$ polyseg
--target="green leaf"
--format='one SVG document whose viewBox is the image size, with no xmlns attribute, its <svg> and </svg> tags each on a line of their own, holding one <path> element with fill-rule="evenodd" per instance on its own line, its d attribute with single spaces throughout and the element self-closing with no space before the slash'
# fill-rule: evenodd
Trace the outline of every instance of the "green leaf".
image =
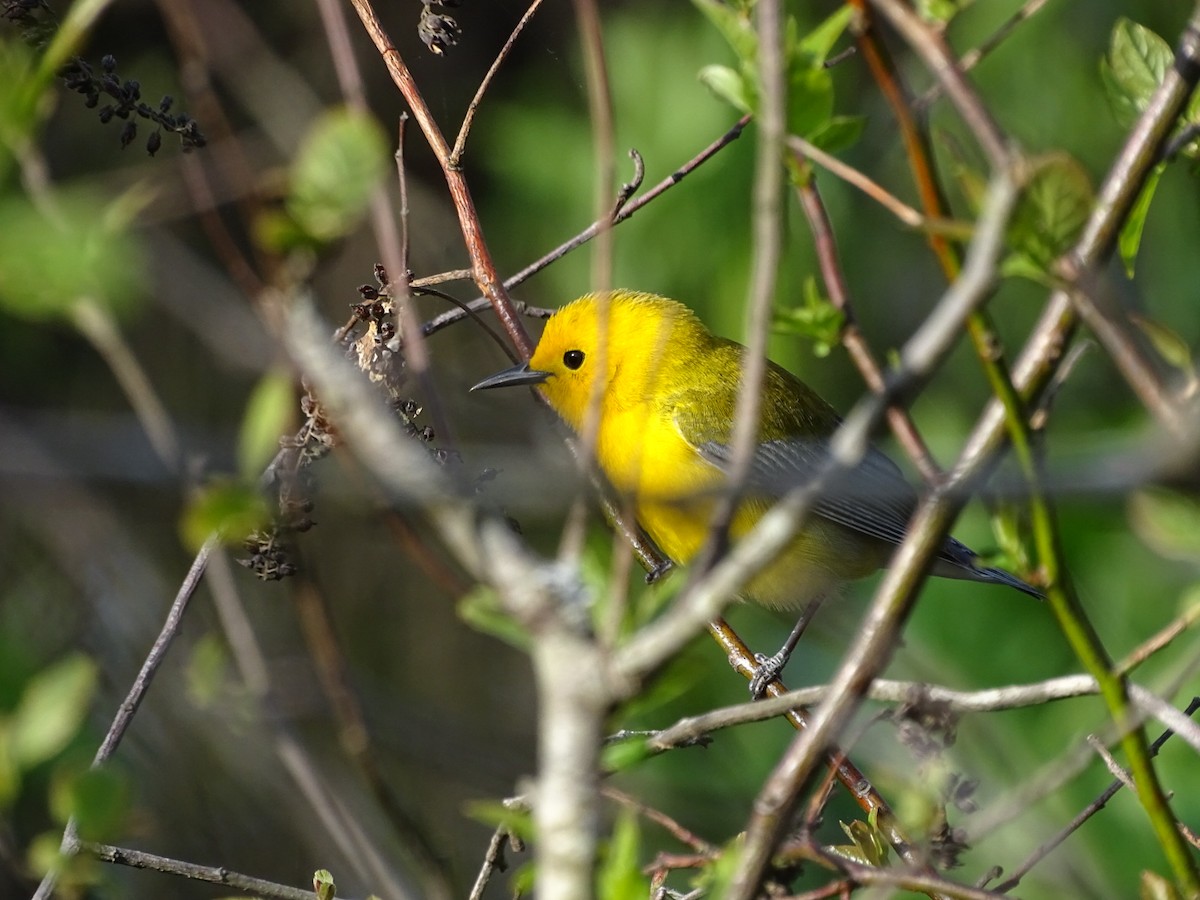
<svg viewBox="0 0 1200 900">
<path fill-rule="evenodd" d="M 1055 287 L 1055 281 L 1047 271 L 1045 263 L 1024 253 L 1019 252 L 1008 255 L 1000 264 L 1000 275 L 1005 278 L 1024 278 L 1049 288 Z"/>
<path fill-rule="evenodd" d="M 7 180 L 3 178 L 21 146 L 25 144 L 33 131 L 37 118 L 39 92 L 33 88 L 34 66 L 30 49 L 17 40 L 0 40 L 0 152 L 0 181 Z"/>
<path fill-rule="evenodd" d="M 915 6 L 920 16 L 927 21 L 944 27 L 959 13 L 971 4 L 974 0 L 916 0 Z"/>
<path fill-rule="evenodd" d="M 1168 43 L 1152 31 L 1126 18 L 1119 18 L 1113 30 L 1108 51 L 1101 61 L 1101 75 L 1111 107 L 1118 122 L 1124 126 L 1130 125 L 1145 108 L 1150 98 L 1173 63 L 1174 55 Z"/>
<path fill-rule="evenodd" d="M 266 526 L 271 518 L 266 501 L 257 490 L 245 484 L 229 480 L 218 480 L 197 492 L 185 509 L 181 524 L 182 535 L 186 546 L 195 551 L 207 541 L 210 535 L 217 534 L 225 543 L 240 543 L 247 535 Z"/>
<path fill-rule="evenodd" d="M 814 67 L 803 64 L 795 64 L 789 67 L 786 118 L 786 127 L 789 133 L 799 135 L 807 138 L 825 128 L 831 120 L 834 106 L 834 91 L 832 77 L 829 71 L 820 66 Z"/>
<path fill-rule="evenodd" d="M 0 309 L 22 319 L 41 321 L 69 318 L 74 305 L 83 297 L 92 298 L 117 315 L 134 309 L 142 297 L 140 257 L 136 243 L 127 233 L 106 223 L 108 208 L 99 197 L 77 194 L 58 198 L 53 212 L 47 213 L 22 198 L 10 198 L 0 202 Z"/>
<path fill-rule="evenodd" d="M 321 869 L 314 872 L 313 877 L 313 884 L 316 900 L 331 900 L 336 894 L 336 886 L 332 874 L 327 870 Z"/>
<path fill-rule="evenodd" d="M 712 865 L 703 870 L 697 881 L 705 891 L 705 896 L 718 898 L 727 896 L 730 892 L 734 879 L 740 868 L 740 861 L 744 851 L 745 833 L 738 835 L 726 843 Z"/>
<path fill-rule="evenodd" d="M 820 357 L 827 356 L 839 342 L 845 316 L 818 288 L 814 277 L 808 276 L 804 281 L 803 302 L 801 306 L 789 308 L 776 307 L 773 311 L 772 329 L 775 333 L 803 337 L 813 342 L 815 354 Z"/>
<path fill-rule="evenodd" d="M 835 45 L 853 20 L 855 13 L 853 5 L 843 4 L 805 36 L 796 40 L 790 40 L 787 50 L 789 59 L 804 57 L 812 64 L 823 65 Z M 795 20 L 789 19 L 789 25 Z"/>
<path fill-rule="evenodd" d="M 1197 374 L 1191 348 L 1186 340 L 1175 331 L 1156 321 L 1134 314 L 1131 318 L 1133 322 L 1150 341 L 1164 361 L 1187 376 L 1194 380 Z"/>
<path fill-rule="evenodd" d="M 1062 152 L 1039 159 L 1036 171 L 1024 190 L 1009 227 L 1009 242 L 1014 249 L 1045 269 L 1072 245 L 1086 221 L 1093 205 L 1093 192 L 1087 171 L 1072 157 Z"/>
<path fill-rule="evenodd" d="M 703 68 L 698 75 L 699 80 L 720 99 L 729 103 L 743 113 L 753 113 L 752 96 L 745 79 L 741 74 L 726 66 L 718 65 L 710 65 Z"/>
<path fill-rule="evenodd" d="M 877 867 L 884 865 L 887 861 L 889 846 L 887 839 L 879 830 L 876 823 L 876 813 L 873 811 L 868 821 L 852 820 L 849 824 L 839 821 L 840 825 L 852 842 L 847 845 L 833 845 L 828 848 L 836 854 L 861 864 Z"/>
<path fill-rule="evenodd" d="M 623 808 L 616 818 L 612 835 L 605 849 L 597 875 L 597 896 L 610 900 L 642 900 L 651 895 L 649 881 L 641 873 L 638 861 L 640 845 L 640 830 L 636 814 L 631 810 Z"/>
<path fill-rule="evenodd" d="M 693 4 L 709 19 L 730 45 L 739 61 L 744 67 L 751 68 L 755 65 L 758 46 L 758 38 L 749 13 L 749 5 L 739 10 L 718 0 L 692 0 Z"/>
<path fill-rule="evenodd" d="M 464 811 L 467 817 L 493 828 L 504 826 L 507 831 L 525 841 L 533 840 L 534 830 L 531 812 L 527 809 L 513 807 L 502 802 L 492 800 L 490 801 L 475 801 L 467 804 Z"/>
<path fill-rule="evenodd" d="M 386 173 L 387 141 L 378 123 L 368 115 L 348 109 L 340 109 L 326 113 L 317 120 L 304 140 L 291 171 L 287 210 L 301 228 L 318 241 L 330 241 L 345 235 L 355 227 L 366 209 L 371 196 Z"/>
<path fill-rule="evenodd" d="M 249 481 L 255 478 L 278 451 L 280 438 L 294 417 L 297 404 L 294 394 L 292 376 L 288 370 L 277 368 L 266 373 L 252 391 L 241 423 L 238 444 L 239 471 L 244 479 Z"/>
<path fill-rule="evenodd" d="M 115 772 L 106 768 L 82 770 L 56 779 L 51 791 L 50 805 L 56 819 L 63 824 L 73 817 L 78 827 L 80 836 L 86 840 L 106 841 L 121 833 L 130 809 L 131 799 L 128 782 Z"/>
<path fill-rule="evenodd" d="M 1200 501 L 1197 497 L 1159 488 L 1146 488 L 1134 494 L 1129 502 L 1129 514 L 1133 530 L 1146 544 L 1163 557 L 1188 561 L 1200 561 Z"/>
<path fill-rule="evenodd" d="M 865 126 L 866 118 L 861 116 L 849 116 L 833 115 L 807 137 L 810 142 L 829 153 L 835 153 L 848 148 L 857 142 Z"/>
<path fill-rule="evenodd" d="M 204 709 L 212 707 L 219 698 L 226 683 L 229 659 L 225 644 L 217 634 L 211 632 L 204 635 L 195 645 L 188 658 L 186 668 L 186 686 L 188 697 L 197 707 Z"/>
<path fill-rule="evenodd" d="M 1150 206 L 1161 177 L 1166 167 L 1166 163 L 1160 163 L 1151 170 L 1120 231 L 1118 242 L 1119 251 L 1128 277 L 1133 279 L 1135 272 L 1135 264 Z"/>
<path fill-rule="evenodd" d="M 531 640 L 528 630 L 519 622 L 505 611 L 496 592 L 484 586 L 479 586 L 462 597 L 457 606 L 458 616 L 470 626 L 481 632 L 492 635 L 521 650 L 529 650 Z"/>
<path fill-rule="evenodd" d="M 1157 873 L 1144 869 L 1141 873 L 1139 889 L 1139 900 L 1181 900 L 1180 895 L 1171 882 Z"/>
<path fill-rule="evenodd" d="M 644 736 L 637 736 L 607 744 L 602 750 L 601 759 L 601 771 L 608 773 L 614 773 L 626 770 L 657 754 L 650 751 L 647 740 Z"/>
<path fill-rule="evenodd" d="M 83 727 L 96 686 L 97 672 L 95 664 L 82 653 L 73 653 L 37 674 L 24 690 L 11 723 L 13 757 L 26 769 L 47 760 L 61 752 Z"/>
<path fill-rule="evenodd" d="M 19 795 L 21 783 L 21 770 L 14 755 L 13 740 L 13 731 L 10 722 L 0 720 L 0 810 L 7 810 Z"/>
</svg>

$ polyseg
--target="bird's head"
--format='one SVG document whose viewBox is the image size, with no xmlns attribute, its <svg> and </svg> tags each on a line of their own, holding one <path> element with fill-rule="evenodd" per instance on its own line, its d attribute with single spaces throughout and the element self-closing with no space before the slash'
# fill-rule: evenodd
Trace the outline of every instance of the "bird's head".
<svg viewBox="0 0 1200 900">
<path fill-rule="evenodd" d="M 680 303 L 656 295 L 619 290 L 603 295 L 589 293 L 559 310 L 548 321 L 530 362 L 501 372 L 475 385 L 472 390 L 518 385 L 536 385 L 559 415 L 576 431 L 581 430 L 592 395 L 597 391 L 606 405 L 639 402 L 665 376 L 669 365 L 678 361 L 690 335 L 706 333 L 691 311 Z"/>
</svg>

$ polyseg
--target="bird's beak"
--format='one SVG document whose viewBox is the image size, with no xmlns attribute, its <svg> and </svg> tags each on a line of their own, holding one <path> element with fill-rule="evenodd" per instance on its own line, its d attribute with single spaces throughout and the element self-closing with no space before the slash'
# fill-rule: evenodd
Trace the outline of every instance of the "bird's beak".
<svg viewBox="0 0 1200 900">
<path fill-rule="evenodd" d="M 550 377 L 552 373 L 531 369 L 528 363 L 523 363 L 514 367 L 498 372 L 474 385 L 470 390 L 473 391 L 503 387 L 525 385 L 534 385 L 544 382 Z"/>
</svg>

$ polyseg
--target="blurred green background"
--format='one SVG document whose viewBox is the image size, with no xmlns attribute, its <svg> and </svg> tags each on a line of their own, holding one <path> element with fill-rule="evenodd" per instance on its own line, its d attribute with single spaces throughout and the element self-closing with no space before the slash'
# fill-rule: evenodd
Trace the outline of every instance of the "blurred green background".
<svg viewBox="0 0 1200 900">
<path fill-rule="evenodd" d="M 301 886 L 322 866 L 353 896 L 387 889 L 346 855 L 278 762 L 279 727 L 293 735 L 401 880 L 418 886 L 420 870 L 345 752 L 311 652 L 313 632 L 336 638 L 384 780 L 429 848 L 426 861 L 465 896 L 492 830 L 468 815 L 468 804 L 512 795 L 535 766 L 536 699 L 524 654 L 462 622 L 455 608 L 469 584 L 436 547 L 418 546 L 450 572 L 439 578 L 415 561 L 352 459 L 338 453 L 318 466 L 313 529 L 299 539 L 300 579 L 264 585 L 236 566 L 232 578 L 268 662 L 273 691 L 267 713 L 244 690 L 205 587 L 112 765 L 119 783 L 100 787 L 113 816 L 96 834 L 109 841 Z M 177 426 L 192 479 L 236 471 L 237 437 L 253 386 L 283 358 L 257 320 L 256 299 L 231 275 L 210 237 L 219 225 L 249 260 L 265 262 L 245 210 L 278 195 L 284 171 L 315 118 L 341 98 L 315 4 L 122 0 L 104 15 L 82 52 L 93 62 L 110 52 L 151 103 L 166 93 L 201 122 L 211 146 L 184 156 L 169 136 L 153 160 L 60 86 L 34 146 L 54 187 L 111 198 L 138 185 L 149 197 L 133 231 L 139 261 L 122 330 Z M 24 896 L 32 885 L 30 850 L 54 845 L 66 800 L 142 661 L 191 558 L 177 528 L 191 488 L 157 460 L 108 366 L 69 323 L 16 315 L 6 306 L 0 329 L 0 716 L 16 717 L 39 673 L 58 672 L 65 693 L 87 711 L 54 753 L 0 779 L 0 896 Z M 520 39 L 482 105 L 463 163 L 500 271 L 512 273 L 583 228 L 595 217 L 596 162 L 577 32 L 570 4 L 546 4 Z M 1174 42 L 1187 6 L 1172 0 L 1051 0 L 973 73 L 994 116 L 1029 152 L 1067 151 L 1099 182 L 1124 136 L 1108 107 L 1097 67 L 1118 16 L 1129 16 Z M 719 334 L 741 337 L 750 258 L 754 128 L 615 231 L 612 283 L 685 300 Z M 637 1 L 601 5 L 614 115 L 617 182 L 630 178 L 629 147 L 645 157 L 647 186 L 664 178 L 731 126 L 737 115 L 696 80 L 701 65 L 732 62 L 727 46 L 690 3 Z M 467 395 L 467 387 L 507 362 L 481 331 L 464 323 L 431 338 L 434 388 L 450 428 L 434 444 L 460 449 L 468 473 L 500 465 L 492 491 L 539 549 L 552 554 L 575 486 L 557 431 L 524 394 Z M 930 583 L 888 674 L 971 689 L 1047 678 L 1080 670 L 1044 606 L 1003 590 L 959 583 Z M 1064 490 L 1058 500 L 1071 575 L 1110 653 L 1119 658 L 1178 615 L 1197 580 L 1196 558 L 1168 558 L 1142 540 L 1125 485 L 1107 492 Z M 901 346 L 945 289 L 925 241 L 863 196 L 819 174 L 861 329 L 880 356 Z M 613 779 L 712 842 L 731 839 L 792 732 L 778 721 L 722 732 L 707 750 L 674 751 Z M 984 813 L 1106 721 L 1101 702 L 1089 698 L 963 720 L 948 765 L 981 783 L 975 796 Z M 1114 263 L 1105 288 L 1195 346 L 1200 329 L 1196 260 L 1200 223 L 1196 173 L 1173 165 L 1158 190 L 1133 281 Z M 1059 395 L 1045 440 L 1051 480 L 1127 461 L 1150 435 L 1150 421 L 1103 352 L 1086 353 Z M 1137 802 L 1125 791 L 1024 880 L 1021 897 L 1133 897 L 1141 869 L 1166 870 Z M 463 0 L 460 44 L 437 58 L 416 37 L 417 3 L 378 5 L 441 127 L 450 134 L 523 4 Z M 1011 869 L 1110 781 L 1099 761 L 995 831 L 974 838 L 957 875 L 970 883 L 993 864 Z M 702 637 L 614 727 L 657 727 L 746 695 L 713 645 Z M 838 111 L 865 117 L 863 139 L 841 156 L 911 203 L 915 198 L 893 120 L 860 59 L 851 56 L 834 69 Z M 466 265 L 456 221 L 432 157 L 410 122 L 407 148 L 414 272 L 420 276 Z M 949 465 L 989 393 L 966 342 L 913 405 L 914 417 L 941 462 Z M 316 258 L 312 285 L 331 327 L 343 322 L 380 256 L 365 226 Z M 890 723 L 867 728 L 853 755 L 902 812 L 920 817 L 923 777 Z M 790 685 L 816 683 L 828 677 L 871 594 L 869 581 L 826 609 L 785 676 Z M 799 339 L 775 338 L 771 355 L 845 410 L 863 393 L 862 381 L 840 349 L 821 360 Z M 585 247 L 523 284 L 514 295 L 532 305 L 556 307 L 591 288 L 595 261 Z M 91 867 L 96 897 L 214 897 L 221 892 L 152 873 Z M 990 305 L 1010 352 L 1015 352 L 1047 293 L 1029 281 L 1007 280 Z M 1175 741 L 1162 753 L 1161 776 L 1183 821 L 1200 824 L 1200 771 L 1194 751 Z M 372 112 L 390 135 L 404 106 L 354 20 L 349 28 Z M 790 199 L 779 298 L 790 306 L 815 268 L 809 230 Z M 978 44 L 1022 4 L 992 0 L 967 6 L 946 37 L 960 51 Z M 730 619 L 754 648 L 775 649 L 789 624 L 758 609 L 735 608 Z M 1150 688 L 1167 686 L 1200 649 L 1189 633 L 1137 675 Z M 971 142 L 944 101 L 930 111 L 938 158 Z M 983 505 L 972 504 L 954 533 L 978 550 L 996 548 Z M 827 814 L 823 836 L 833 842 L 856 810 L 839 798 Z M 913 91 L 929 86 L 927 73 L 888 36 Z M 824 1 L 791 5 L 810 27 L 837 7 Z M 612 544 L 598 528 L 590 548 L 602 571 Z M 649 825 L 644 850 L 680 848 Z M 0 186 L 5 199 L 25 190 L 11 166 Z M 304 629 L 317 596 L 330 624 Z M 10 54 L 18 29 L 0 24 L 0 48 Z M 427 320 L 447 305 L 426 297 L 417 306 Z M 230 130 L 219 127 L 205 98 L 223 106 Z M 955 812 L 951 824 L 971 829 L 973 816 Z M 1185 705 L 1196 679 L 1168 700 Z M 429 529 L 400 510 L 418 537 Z"/>
</svg>

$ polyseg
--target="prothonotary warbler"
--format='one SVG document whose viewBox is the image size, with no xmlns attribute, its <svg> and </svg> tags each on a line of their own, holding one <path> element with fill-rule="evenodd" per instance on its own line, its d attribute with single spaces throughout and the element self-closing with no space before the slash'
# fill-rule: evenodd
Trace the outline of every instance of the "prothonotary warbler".
<svg viewBox="0 0 1200 900">
<path fill-rule="evenodd" d="M 596 381 L 600 379 L 596 460 L 614 489 L 631 500 L 638 522 L 673 562 L 688 563 L 699 553 L 706 540 L 717 496 L 725 481 L 731 453 L 730 444 L 745 351 L 740 344 L 712 335 L 687 306 L 657 295 L 619 290 L 606 296 L 585 295 L 552 315 L 529 362 L 495 374 L 471 390 L 534 384 L 561 418 L 577 433 L 582 432 Z M 836 590 L 842 582 L 866 576 L 884 565 L 904 535 L 916 503 L 915 493 L 890 458 L 872 447 L 860 464 L 822 493 L 807 524 L 773 562 L 746 586 L 743 597 L 772 608 L 794 611 Z M 734 541 L 746 535 L 777 496 L 805 481 L 820 467 L 841 418 L 815 391 L 781 367 L 769 362 L 762 388 L 759 434 L 744 495 L 729 527 Z M 959 541 L 948 537 L 932 569 L 934 575 L 1004 585 L 1041 598 L 1037 590 L 1004 570 L 978 566 L 976 554 Z"/>
</svg>

